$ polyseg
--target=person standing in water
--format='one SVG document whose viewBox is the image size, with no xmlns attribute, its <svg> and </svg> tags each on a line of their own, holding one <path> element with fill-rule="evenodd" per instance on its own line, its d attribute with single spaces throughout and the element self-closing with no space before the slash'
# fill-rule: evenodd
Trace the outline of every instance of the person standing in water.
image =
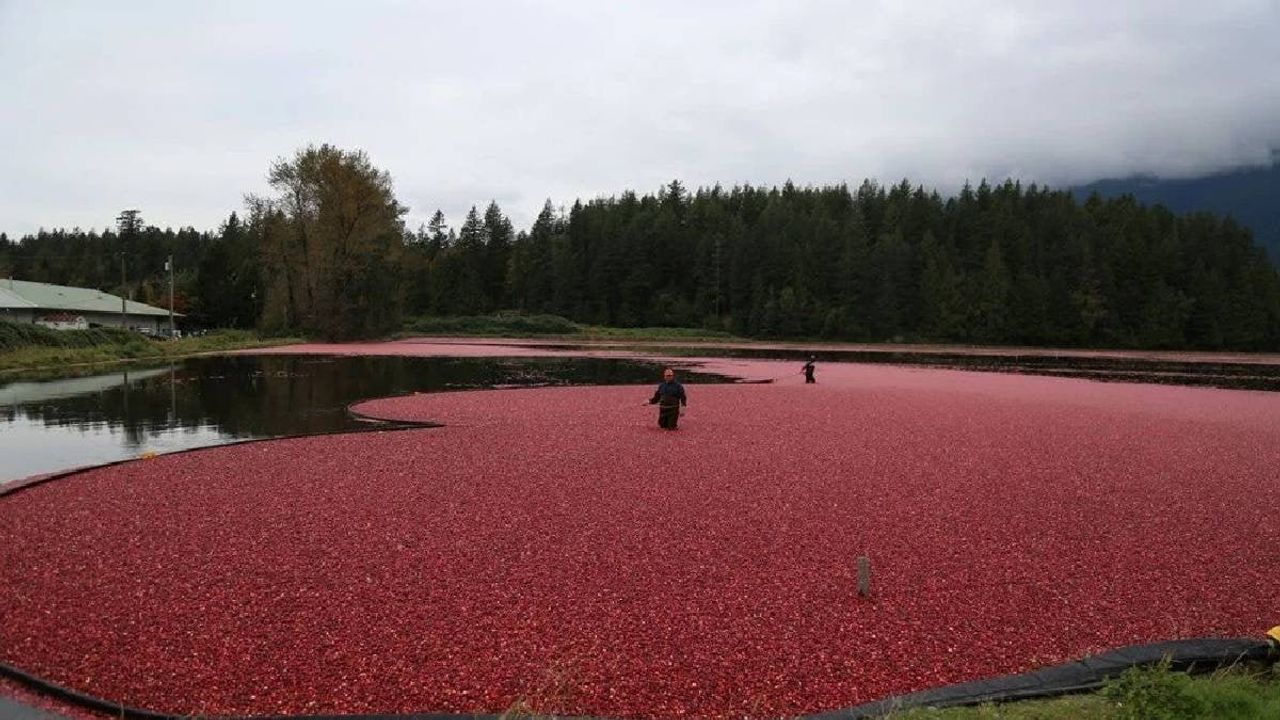
<svg viewBox="0 0 1280 720">
<path fill-rule="evenodd" d="M 682 406 L 687 406 L 687 396 L 681 383 L 676 381 L 673 369 L 669 367 L 664 369 L 663 380 L 647 404 L 659 404 L 658 423 L 660 428 L 668 430 L 676 430 Z"/>
<path fill-rule="evenodd" d="M 805 376 L 805 384 L 815 384 L 816 382 L 814 377 L 815 369 L 815 364 L 816 356 L 810 355 L 808 360 L 802 370 Z"/>
</svg>

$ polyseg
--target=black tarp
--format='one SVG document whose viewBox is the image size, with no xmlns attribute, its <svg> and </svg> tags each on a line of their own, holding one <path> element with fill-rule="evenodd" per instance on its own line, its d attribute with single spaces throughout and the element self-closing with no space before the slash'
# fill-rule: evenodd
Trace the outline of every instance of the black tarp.
<svg viewBox="0 0 1280 720">
<path fill-rule="evenodd" d="M 1134 666 L 1152 666 L 1167 660 L 1173 670 L 1193 673 L 1206 672 L 1243 662 L 1273 662 L 1278 659 L 1275 646 L 1252 639 L 1193 639 L 1132 646 L 1029 672 L 958 684 L 884 699 L 862 705 L 804 716 L 796 720 L 859 720 L 882 717 L 894 711 L 917 707 L 944 707 L 1049 697 L 1098 689 L 1105 681 Z M 88 696 L 31 675 L 9 665 L 0 664 L 0 677 L 6 677 L 68 703 L 100 711 L 128 720 L 189 720 L 195 716 L 169 714 L 124 706 Z M 254 716 L 252 720 L 499 720 L 506 715 L 425 713 L 402 714 L 271 716 Z"/>
<path fill-rule="evenodd" d="M 1097 689 L 1109 678 L 1114 678 L 1130 667 L 1155 665 L 1167 659 L 1171 669 L 1186 672 L 1208 672 L 1240 662 L 1274 660 L 1269 644 L 1249 639 L 1193 639 L 1127 647 L 1087 657 L 1080 660 L 1024 673 L 952 685 L 889 698 L 849 708 L 805 716 L 802 720 L 856 720 L 881 717 L 893 711 L 917 707 L 944 707 L 1047 697 Z"/>
</svg>

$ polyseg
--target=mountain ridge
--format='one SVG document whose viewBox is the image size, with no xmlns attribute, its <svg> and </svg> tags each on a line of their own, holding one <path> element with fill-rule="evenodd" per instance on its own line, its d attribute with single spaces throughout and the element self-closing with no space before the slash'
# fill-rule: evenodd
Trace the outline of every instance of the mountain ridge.
<svg viewBox="0 0 1280 720">
<path fill-rule="evenodd" d="M 1252 232 L 1256 244 L 1265 249 L 1273 263 L 1280 264 L 1280 150 L 1273 151 L 1271 165 L 1243 167 L 1189 178 L 1163 178 L 1145 173 L 1124 178 L 1106 178 L 1068 188 L 1076 197 L 1082 199 L 1095 192 L 1106 199 L 1128 194 L 1144 204 L 1160 204 L 1177 213 L 1210 212 L 1230 216 Z"/>
</svg>

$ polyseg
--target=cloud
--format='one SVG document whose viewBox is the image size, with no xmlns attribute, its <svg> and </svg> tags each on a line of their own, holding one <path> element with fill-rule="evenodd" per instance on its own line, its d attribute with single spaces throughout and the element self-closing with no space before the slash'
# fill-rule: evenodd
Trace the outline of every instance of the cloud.
<svg viewBox="0 0 1280 720">
<path fill-rule="evenodd" d="M 470 206 L 495 199 L 523 226 L 550 196 L 557 204 L 631 189 L 650 190 L 676 177 L 688 185 L 909 179 L 951 191 L 966 179 L 1014 177 L 1057 184 L 1142 172 L 1176 177 L 1264 161 L 1280 142 L 1280 7 L 1269 0 L 1216 2 L 945 2 L 467 3 L 353 2 L 193 3 L 0 0 L 0 187 L 0 228 L 14 234 L 45 226 L 106 226 L 123 207 L 138 207 L 152 224 L 212 228 L 250 192 L 262 192 L 269 162 L 313 141 L 362 148 L 391 173 L 416 225 L 440 207 L 456 224 Z"/>
</svg>

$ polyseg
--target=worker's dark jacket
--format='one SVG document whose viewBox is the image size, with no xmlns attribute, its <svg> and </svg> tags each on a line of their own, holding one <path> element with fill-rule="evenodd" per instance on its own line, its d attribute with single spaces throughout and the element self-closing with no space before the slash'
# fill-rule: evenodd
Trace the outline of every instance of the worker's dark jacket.
<svg viewBox="0 0 1280 720">
<path fill-rule="evenodd" d="M 651 404 L 659 404 L 659 426 L 665 429 L 676 429 L 679 416 L 679 407 L 687 404 L 687 398 L 684 388 L 678 381 L 664 382 L 660 384 L 649 402 Z"/>
<path fill-rule="evenodd" d="M 659 403 L 665 407 L 669 406 L 673 407 L 677 405 L 687 405 L 687 397 L 684 389 L 681 383 L 674 381 L 664 381 L 658 387 L 654 395 L 650 400 L 650 404 L 655 404 Z"/>
</svg>

